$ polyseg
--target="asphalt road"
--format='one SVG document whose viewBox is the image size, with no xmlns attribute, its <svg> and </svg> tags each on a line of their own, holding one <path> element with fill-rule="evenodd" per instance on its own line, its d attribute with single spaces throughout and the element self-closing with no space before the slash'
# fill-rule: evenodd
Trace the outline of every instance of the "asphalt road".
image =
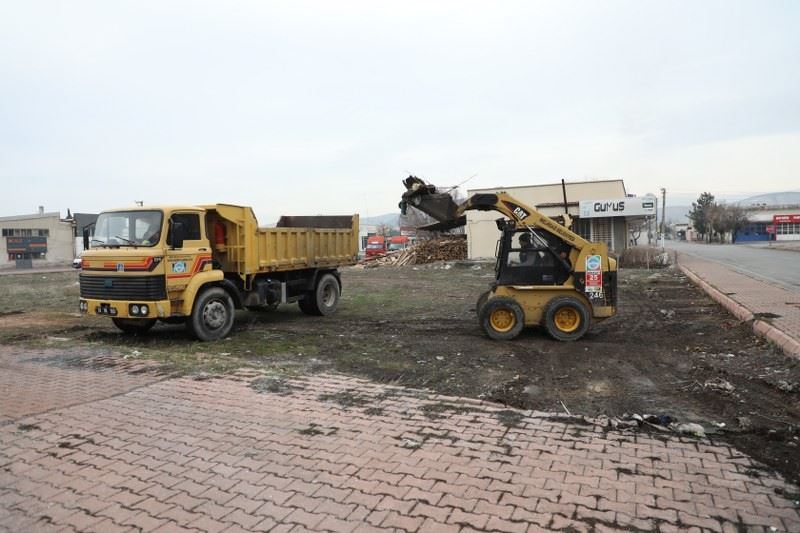
<svg viewBox="0 0 800 533">
<path fill-rule="evenodd" d="M 674 241 L 666 241 L 666 247 L 682 253 L 690 254 L 720 263 L 736 271 L 783 287 L 796 292 L 800 293 L 800 252 L 790 250 L 772 249 L 763 246 L 703 244 Z"/>
</svg>

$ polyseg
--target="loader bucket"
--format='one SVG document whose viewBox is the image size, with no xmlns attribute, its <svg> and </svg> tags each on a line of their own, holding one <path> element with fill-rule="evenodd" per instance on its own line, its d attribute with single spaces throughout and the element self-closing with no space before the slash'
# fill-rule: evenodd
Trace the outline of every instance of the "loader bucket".
<svg viewBox="0 0 800 533">
<path fill-rule="evenodd" d="M 405 214 L 406 207 L 409 205 L 419 210 L 440 222 L 452 222 L 459 219 L 458 210 L 459 206 L 455 202 L 449 194 L 437 192 L 436 187 L 430 184 L 427 184 L 422 180 L 413 176 L 409 176 L 403 182 L 407 190 L 403 195 L 400 205 L 401 211 Z"/>
</svg>

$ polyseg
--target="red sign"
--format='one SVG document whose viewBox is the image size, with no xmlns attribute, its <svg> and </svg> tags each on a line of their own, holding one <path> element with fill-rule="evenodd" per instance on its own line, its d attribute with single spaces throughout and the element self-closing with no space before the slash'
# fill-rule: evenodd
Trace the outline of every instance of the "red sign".
<svg viewBox="0 0 800 533">
<path fill-rule="evenodd" d="M 794 223 L 800 223 L 800 214 L 790 214 L 788 215 L 773 215 L 773 224 Z"/>
<path fill-rule="evenodd" d="M 775 225 L 767 225 L 766 228 L 766 232 L 769 234 L 773 234 L 776 232 L 775 229 Z"/>
<path fill-rule="evenodd" d="M 585 277 L 586 292 L 602 292 L 602 274 L 601 270 L 596 272 L 586 272 Z"/>
</svg>

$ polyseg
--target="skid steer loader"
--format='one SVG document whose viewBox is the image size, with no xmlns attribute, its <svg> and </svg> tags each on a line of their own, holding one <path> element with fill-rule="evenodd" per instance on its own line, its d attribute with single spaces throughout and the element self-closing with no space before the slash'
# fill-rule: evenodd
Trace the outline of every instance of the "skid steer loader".
<svg viewBox="0 0 800 533">
<path fill-rule="evenodd" d="M 541 325 L 554 338 L 561 341 L 575 341 L 585 334 L 593 321 L 615 316 L 617 301 L 617 261 L 609 256 L 607 244 L 588 241 L 570 230 L 571 222 L 569 215 L 563 214 L 561 223 L 540 213 L 504 192 L 475 194 L 459 205 L 455 203 L 449 194 L 438 192 L 435 186 L 411 175 L 404 182 L 406 189 L 399 207 L 404 214 L 410 205 L 439 221 L 426 229 L 449 229 L 466 223 L 465 212 L 469 210 L 496 211 L 505 216 L 496 221 L 501 234 L 496 260 L 496 277 L 489 290 L 478 297 L 476 310 L 481 326 L 491 339 L 508 340 L 515 338 L 525 326 Z"/>
</svg>

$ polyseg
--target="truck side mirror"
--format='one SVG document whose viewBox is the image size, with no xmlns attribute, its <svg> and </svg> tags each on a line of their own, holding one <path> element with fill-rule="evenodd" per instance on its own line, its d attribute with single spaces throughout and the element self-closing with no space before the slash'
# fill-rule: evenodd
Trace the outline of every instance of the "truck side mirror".
<svg viewBox="0 0 800 533">
<path fill-rule="evenodd" d="M 186 230 L 183 222 L 175 221 L 170 219 L 170 227 L 171 239 L 170 243 L 173 248 L 182 248 L 184 241 L 186 237 Z"/>
</svg>

